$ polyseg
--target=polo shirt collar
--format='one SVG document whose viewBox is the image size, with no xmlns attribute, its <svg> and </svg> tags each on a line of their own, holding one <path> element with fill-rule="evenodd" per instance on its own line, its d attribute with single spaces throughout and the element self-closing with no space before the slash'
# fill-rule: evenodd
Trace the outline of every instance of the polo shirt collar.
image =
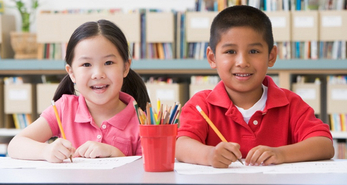
<svg viewBox="0 0 347 185">
<path fill-rule="evenodd" d="M 123 110 L 108 120 L 106 120 L 108 123 L 117 128 L 121 130 L 124 130 L 134 115 L 134 109 L 132 105 L 132 101 L 134 101 L 133 97 L 123 92 L 120 92 L 119 97 L 120 100 L 127 105 Z M 79 103 L 76 113 L 75 122 L 78 123 L 91 123 L 92 121 L 92 117 L 90 113 L 86 104 L 85 99 L 82 95 L 79 95 L 78 103 Z"/>
<path fill-rule="evenodd" d="M 268 76 L 267 75 L 263 81 L 263 84 L 268 87 L 268 96 L 266 106 L 264 111 L 276 107 L 281 107 L 286 105 L 290 103 L 286 96 L 284 91 L 275 84 L 271 77 Z M 228 107 L 233 107 L 233 103 L 230 99 L 225 88 L 223 81 L 220 81 L 211 92 L 207 97 L 207 102 L 216 106 L 222 107 L 228 109 L 230 108 Z"/>
</svg>

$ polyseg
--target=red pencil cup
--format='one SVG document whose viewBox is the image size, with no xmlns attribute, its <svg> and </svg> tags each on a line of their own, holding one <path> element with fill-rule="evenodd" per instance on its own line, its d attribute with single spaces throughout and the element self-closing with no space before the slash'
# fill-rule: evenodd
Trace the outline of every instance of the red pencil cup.
<svg viewBox="0 0 347 185">
<path fill-rule="evenodd" d="M 175 149 L 177 130 L 177 124 L 166 124 L 164 125 L 140 125 L 140 131 L 142 151 L 143 155 L 144 167 L 145 171 L 150 172 L 156 172 L 173 171 L 174 167 L 175 153 Z"/>
</svg>

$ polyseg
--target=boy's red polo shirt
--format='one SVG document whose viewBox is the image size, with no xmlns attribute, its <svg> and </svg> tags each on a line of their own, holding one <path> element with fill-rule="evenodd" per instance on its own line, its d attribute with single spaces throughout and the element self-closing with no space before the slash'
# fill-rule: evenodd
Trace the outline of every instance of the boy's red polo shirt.
<svg viewBox="0 0 347 185">
<path fill-rule="evenodd" d="M 227 141 L 239 143 L 243 158 L 245 158 L 249 150 L 259 145 L 264 145 L 272 147 L 276 147 L 296 143 L 315 136 L 323 136 L 332 139 L 328 124 L 323 123 L 320 119 L 315 117 L 313 109 L 301 99 L 298 95 L 291 91 L 277 87 L 271 78 L 268 76 L 264 79 L 263 84 L 268 87 L 268 95 L 266 105 L 264 111 L 257 111 L 251 118 L 248 125 L 243 119 L 241 114 L 230 99 L 226 91 L 222 81 L 212 90 L 205 90 L 197 93 L 183 106 L 180 118 L 180 126 L 177 137 L 183 136 L 187 136 L 197 140 L 206 145 L 216 146 L 221 141 L 217 135 L 207 123 L 197 110 L 195 105 L 199 105 L 206 114 L 220 131 Z"/>
</svg>

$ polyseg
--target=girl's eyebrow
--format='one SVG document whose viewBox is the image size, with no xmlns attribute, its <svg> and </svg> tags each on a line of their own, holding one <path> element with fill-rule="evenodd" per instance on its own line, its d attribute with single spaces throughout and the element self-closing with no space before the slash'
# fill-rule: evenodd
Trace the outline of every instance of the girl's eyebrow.
<svg viewBox="0 0 347 185">
<path fill-rule="evenodd" d="M 78 59 L 80 60 L 82 59 L 86 60 L 93 59 L 91 58 L 93 57 L 83 56 Z M 107 55 L 101 58 L 115 57 L 117 56 L 113 54 L 108 54 L 110 55 Z"/>
<path fill-rule="evenodd" d="M 115 57 L 117 56 L 113 54 L 112 54 L 110 54 L 105 56 L 102 58 Z"/>
</svg>

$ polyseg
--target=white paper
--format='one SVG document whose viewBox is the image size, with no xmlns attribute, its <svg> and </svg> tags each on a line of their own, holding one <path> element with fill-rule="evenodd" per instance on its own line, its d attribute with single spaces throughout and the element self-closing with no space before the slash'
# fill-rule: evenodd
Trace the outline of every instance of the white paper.
<svg viewBox="0 0 347 185">
<path fill-rule="evenodd" d="M 296 16 L 294 20 L 294 27 L 299 28 L 312 28 L 314 25 L 314 18 L 311 16 Z"/>
<path fill-rule="evenodd" d="M 182 163 L 176 162 L 174 168 L 177 173 L 182 174 L 192 175 L 193 174 L 211 174 L 232 173 L 263 173 L 261 172 L 272 170 L 273 166 L 245 166 L 238 162 L 233 163 L 228 167 L 230 168 L 214 168 L 210 166 L 198 165 L 194 164 Z"/>
<path fill-rule="evenodd" d="M 27 100 L 28 98 L 28 93 L 26 89 L 13 89 L 9 90 L 9 99 L 12 100 Z"/>
<path fill-rule="evenodd" d="M 312 100 L 316 99 L 316 91 L 315 89 L 303 88 L 299 88 L 297 89 L 296 90 L 296 94 L 298 94 L 302 99 L 307 100 Z"/>
<path fill-rule="evenodd" d="M 274 170 L 264 172 L 264 173 L 273 174 L 294 174 L 315 173 L 347 173 L 347 161 L 345 160 L 346 161 L 335 162 L 337 161 L 332 161 L 312 162 L 308 162 L 292 163 L 277 165 L 272 169 Z"/>
<path fill-rule="evenodd" d="M 0 168 L 23 168 L 46 169 L 112 169 L 132 162 L 142 157 L 140 156 L 130 156 L 129 157 L 125 157 L 103 158 L 97 158 L 93 159 L 87 158 L 73 158 L 72 157 L 73 161 L 71 164 L 70 159 L 66 159 L 63 163 L 52 163 L 45 161 L 41 161 L 23 160 L 13 159 L 9 157 L 0 157 Z"/>
<path fill-rule="evenodd" d="M 193 174 L 211 174 L 234 173 L 257 173 L 276 174 L 280 174 L 313 173 L 347 173 L 347 160 L 343 160 L 337 161 L 330 160 L 328 161 L 302 162 L 296 163 L 287 163 L 278 165 L 260 166 L 247 166 L 243 165 L 238 162 L 233 163 L 227 168 L 214 168 L 210 166 L 197 165 L 193 164 L 175 162 L 175 171 L 180 174 L 192 175 Z"/>
<path fill-rule="evenodd" d="M 284 28 L 286 25 L 286 18 L 284 17 L 269 17 L 270 20 L 273 28 Z"/>
<path fill-rule="evenodd" d="M 156 91 L 157 98 L 159 98 L 161 100 L 174 100 L 175 98 L 174 99 L 175 95 L 175 91 L 174 90 L 170 90 L 161 89 L 157 90 Z"/>
<path fill-rule="evenodd" d="M 190 24 L 191 28 L 199 29 L 204 28 L 209 28 L 210 26 L 210 22 L 209 18 L 192 18 Z"/>
<path fill-rule="evenodd" d="M 331 92 L 331 96 L 332 100 L 347 100 L 347 89 L 332 89 Z"/>
<path fill-rule="evenodd" d="M 325 27 L 341 27 L 342 25 L 342 17 L 340 16 L 323 16 L 322 19 L 322 26 Z"/>
</svg>

